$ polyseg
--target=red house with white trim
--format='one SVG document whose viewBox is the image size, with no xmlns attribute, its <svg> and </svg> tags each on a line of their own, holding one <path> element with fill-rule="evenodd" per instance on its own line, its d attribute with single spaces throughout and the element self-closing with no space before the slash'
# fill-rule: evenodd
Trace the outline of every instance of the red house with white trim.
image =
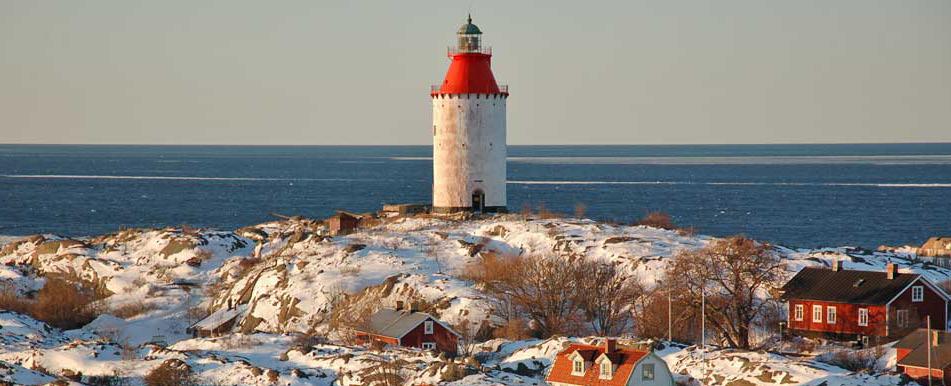
<svg viewBox="0 0 951 386">
<path fill-rule="evenodd" d="M 870 336 L 893 340 L 901 337 L 925 324 L 926 318 L 930 317 L 932 326 L 942 330 L 947 330 L 949 299 L 947 294 L 921 275 L 913 273 L 899 273 L 893 264 L 889 263 L 885 272 L 850 270 L 841 269 L 841 262 L 835 261 L 831 269 L 819 268 L 803 268 L 781 290 L 781 299 L 787 302 L 788 310 L 787 322 L 791 332 L 802 335 L 844 340 L 857 339 L 865 343 Z"/>
<path fill-rule="evenodd" d="M 404 309 L 399 301 L 396 309 L 382 309 L 371 315 L 368 325 L 365 329 L 356 333 L 357 343 L 368 344 L 376 342 L 388 345 L 417 348 L 445 353 L 451 356 L 456 356 L 458 349 L 458 339 L 460 335 L 441 321 L 426 313 L 417 312 L 412 309 Z"/>
</svg>

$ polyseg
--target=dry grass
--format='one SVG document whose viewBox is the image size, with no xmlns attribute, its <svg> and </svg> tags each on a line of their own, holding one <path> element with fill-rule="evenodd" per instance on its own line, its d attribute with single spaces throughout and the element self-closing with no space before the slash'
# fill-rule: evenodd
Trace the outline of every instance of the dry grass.
<svg viewBox="0 0 951 386">
<path fill-rule="evenodd" d="M 0 309 L 10 310 L 29 315 L 52 326 L 63 329 L 75 329 L 88 324 L 102 312 L 95 302 L 99 299 L 94 289 L 88 286 L 78 285 L 59 278 L 50 277 L 42 289 L 38 292 L 35 300 L 22 299 L 16 292 L 9 288 L 0 291 Z"/>
<path fill-rule="evenodd" d="M 345 276 L 357 276 L 360 274 L 361 270 L 360 266 L 354 265 L 351 265 L 340 268 L 340 273 Z"/>
<path fill-rule="evenodd" d="M 124 319 L 126 319 L 134 317 L 155 309 L 155 306 L 142 302 L 133 302 L 113 307 L 109 312 L 111 315 Z"/>
<path fill-rule="evenodd" d="M 669 230 L 677 229 L 670 215 L 663 212 L 655 211 L 649 213 L 635 223 L 635 225 L 640 225 Z"/>
</svg>

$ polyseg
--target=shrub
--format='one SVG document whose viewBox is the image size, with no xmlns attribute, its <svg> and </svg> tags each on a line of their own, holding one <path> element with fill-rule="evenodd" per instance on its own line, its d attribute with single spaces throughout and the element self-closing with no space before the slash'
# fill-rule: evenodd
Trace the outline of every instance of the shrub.
<svg viewBox="0 0 951 386">
<path fill-rule="evenodd" d="M 100 311 L 94 304 L 97 299 L 94 290 L 86 286 L 76 285 L 60 278 L 48 278 L 46 283 L 37 296 L 37 301 L 32 305 L 30 314 L 36 319 L 43 321 L 50 325 L 63 329 L 73 329 L 81 327 L 89 323 L 99 315 Z"/>
<path fill-rule="evenodd" d="M 11 311 L 23 314 L 29 314 L 32 303 L 22 298 L 11 286 L 5 285 L 0 285 L 0 310 L 4 310 Z"/>
<path fill-rule="evenodd" d="M 649 213 L 635 223 L 635 225 L 640 225 L 669 230 L 677 229 L 674 224 L 670 215 L 663 212 L 655 211 Z"/>
<path fill-rule="evenodd" d="M 198 385 L 190 367 L 184 362 L 178 359 L 169 359 L 148 373 L 143 379 L 144 383 L 148 386 L 185 386 Z"/>
<path fill-rule="evenodd" d="M 100 309 L 94 304 L 98 298 L 94 289 L 87 285 L 77 285 L 60 278 L 49 277 L 44 286 L 38 293 L 35 300 L 24 299 L 10 287 L 0 289 L 0 309 L 12 311 L 28 315 L 35 319 L 42 321 L 52 326 L 63 329 L 73 329 L 81 327 L 95 319 L 100 313 Z"/>
<path fill-rule="evenodd" d="M 137 301 L 113 307 L 109 312 L 111 314 L 122 319 L 126 319 L 134 317 L 155 309 L 155 307 L 146 303 Z"/>
<path fill-rule="evenodd" d="M 525 320 L 521 319 L 513 319 L 494 330 L 493 337 L 511 340 L 523 340 L 531 337 L 531 332 Z"/>
<path fill-rule="evenodd" d="M 817 360 L 855 372 L 861 371 L 870 372 L 874 371 L 875 364 L 877 359 L 870 350 L 841 350 L 822 355 Z"/>
</svg>

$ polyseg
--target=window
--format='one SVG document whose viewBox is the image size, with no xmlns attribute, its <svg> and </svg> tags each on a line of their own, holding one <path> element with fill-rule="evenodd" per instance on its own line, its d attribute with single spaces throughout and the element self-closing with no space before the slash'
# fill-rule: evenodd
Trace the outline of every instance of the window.
<svg viewBox="0 0 951 386">
<path fill-rule="evenodd" d="M 896 325 L 899 327 L 907 327 L 908 323 L 908 310 L 897 310 L 896 315 Z"/>
<path fill-rule="evenodd" d="M 424 334 L 433 334 L 434 326 L 434 322 L 432 321 L 425 321 L 424 324 Z"/>
<path fill-rule="evenodd" d="M 613 375 L 613 368 L 612 363 L 608 360 L 603 360 L 600 365 L 600 379 L 612 379 Z"/>
<path fill-rule="evenodd" d="M 912 301 L 915 302 L 922 302 L 924 297 L 924 295 L 923 286 L 913 286 L 912 289 Z"/>
<path fill-rule="evenodd" d="M 812 321 L 817 323 L 821 323 L 823 321 L 822 318 L 822 306 L 818 305 L 813 305 L 813 316 Z"/>
<path fill-rule="evenodd" d="M 835 324 L 836 322 L 836 307 L 834 306 L 828 306 L 826 310 L 827 316 L 827 323 L 830 324 Z"/>
<path fill-rule="evenodd" d="M 859 308 L 858 311 L 858 325 L 861 326 L 868 326 L 868 309 L 866 308 Z"/>
<path fill-rule="evenodd" d="M 420 346 L 425 350 L 435 350 L 436 348 L 436 343 L 430 342 L 425 342 Z"/>
<path fill-rule="evenodd" d="M 647 364 L 643 364 L 642 373 L 642 380 L 647 381 L 654 380 L 655 376 L 654 372 L 655 368 L 653 363 L 645 363 Z"/>
<path fill-rule="evenodd" d="M 585 375 L 584 374 L 584 363 L 583 359 L 579 358 L 576 358 L 573 362 L 572 375 L 581 376 Z"/>
<path fill-rule="evenodd" d="M 803 320 L 804 312 L 804 306 L 800 304 L 796 304 L 798 305 L 795 305 L 794 318 L 797 321 L 801 321 Z"/>
</svg>

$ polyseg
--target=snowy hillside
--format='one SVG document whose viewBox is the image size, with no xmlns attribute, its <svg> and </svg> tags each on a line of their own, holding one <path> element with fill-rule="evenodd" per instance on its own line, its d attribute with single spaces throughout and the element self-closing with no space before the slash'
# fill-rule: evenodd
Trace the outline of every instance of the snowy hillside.
<svg viewBox="0 0 951 386">
<path fill-rule="evenodd" d="M 103 293 L 103 315 L 79 330 L 61 331 L 21 314 L 0 311 L 0 380 L 17 384 L 44 384 L 56 378 L 91 384 L 97 376 L 117 377 L 135 383 L 158 366 L 189 367 L 204 384 L 328 384 L 356 385 L 374 383 L 385 368 L 405 383 L 502 384 L 539 384 L 553 357 L 570 339 L 515 341 L 493 340 L 478 344 L 473 360 L 446 360 L 425 352 L 406 349 L 378 352 L 342 344 L 328 328 L 333 302 L 344 294 L 359 293 L 382 304 L 418 300 L 434 305 L 431 313 L 453 325 L 463 320 L 482 321 L 489 318 L 487 296 L 457 274 L 487 251 L 513 255 L 560 255 L 613 262 L 646 285 L 656 285 L 670 257 L 679 250 L 703 248 L 713 238 L 639 226 L 625 226 L 570 219 L 526 219 L 515 214 L 463 221 L 417 217 L 390 219 L 345 236 L 330 237 L 319 223 L 303 219 L 277 221 L 231 231 L 187 229 L 127 229 L 113 234 L 72 240 L 52 235 L 39 235 L 8 241 L 0 251 L 0 288 L 24 297 L 34 294 L 50 276 L 86 283 Z M 855 375 L 845 370 L 807 360 L 750 352 L 713 351 L 702 358 L 694 348 L 668 347 L 660 353 L 684 383 L 696 378 L 712 384 L 897 384 L 898 377 L 887 375 Z M 889 260 L 939 282 L 951 278 L 951 271 L 913 262 L 897 255 L 840 248 L 801 250 L 780 249 L 791 274 L 805 266 L 828 266 L 833 259 L 843 260 L 846 269 L 882 270 Z M 237 321 L 231 332 L 219 338 L 192 338 L 185 329 L 211 312 L 228 308 L 236 304 Z M 305 342 L 301 334 L 330 338 Z"/>
</svg>

